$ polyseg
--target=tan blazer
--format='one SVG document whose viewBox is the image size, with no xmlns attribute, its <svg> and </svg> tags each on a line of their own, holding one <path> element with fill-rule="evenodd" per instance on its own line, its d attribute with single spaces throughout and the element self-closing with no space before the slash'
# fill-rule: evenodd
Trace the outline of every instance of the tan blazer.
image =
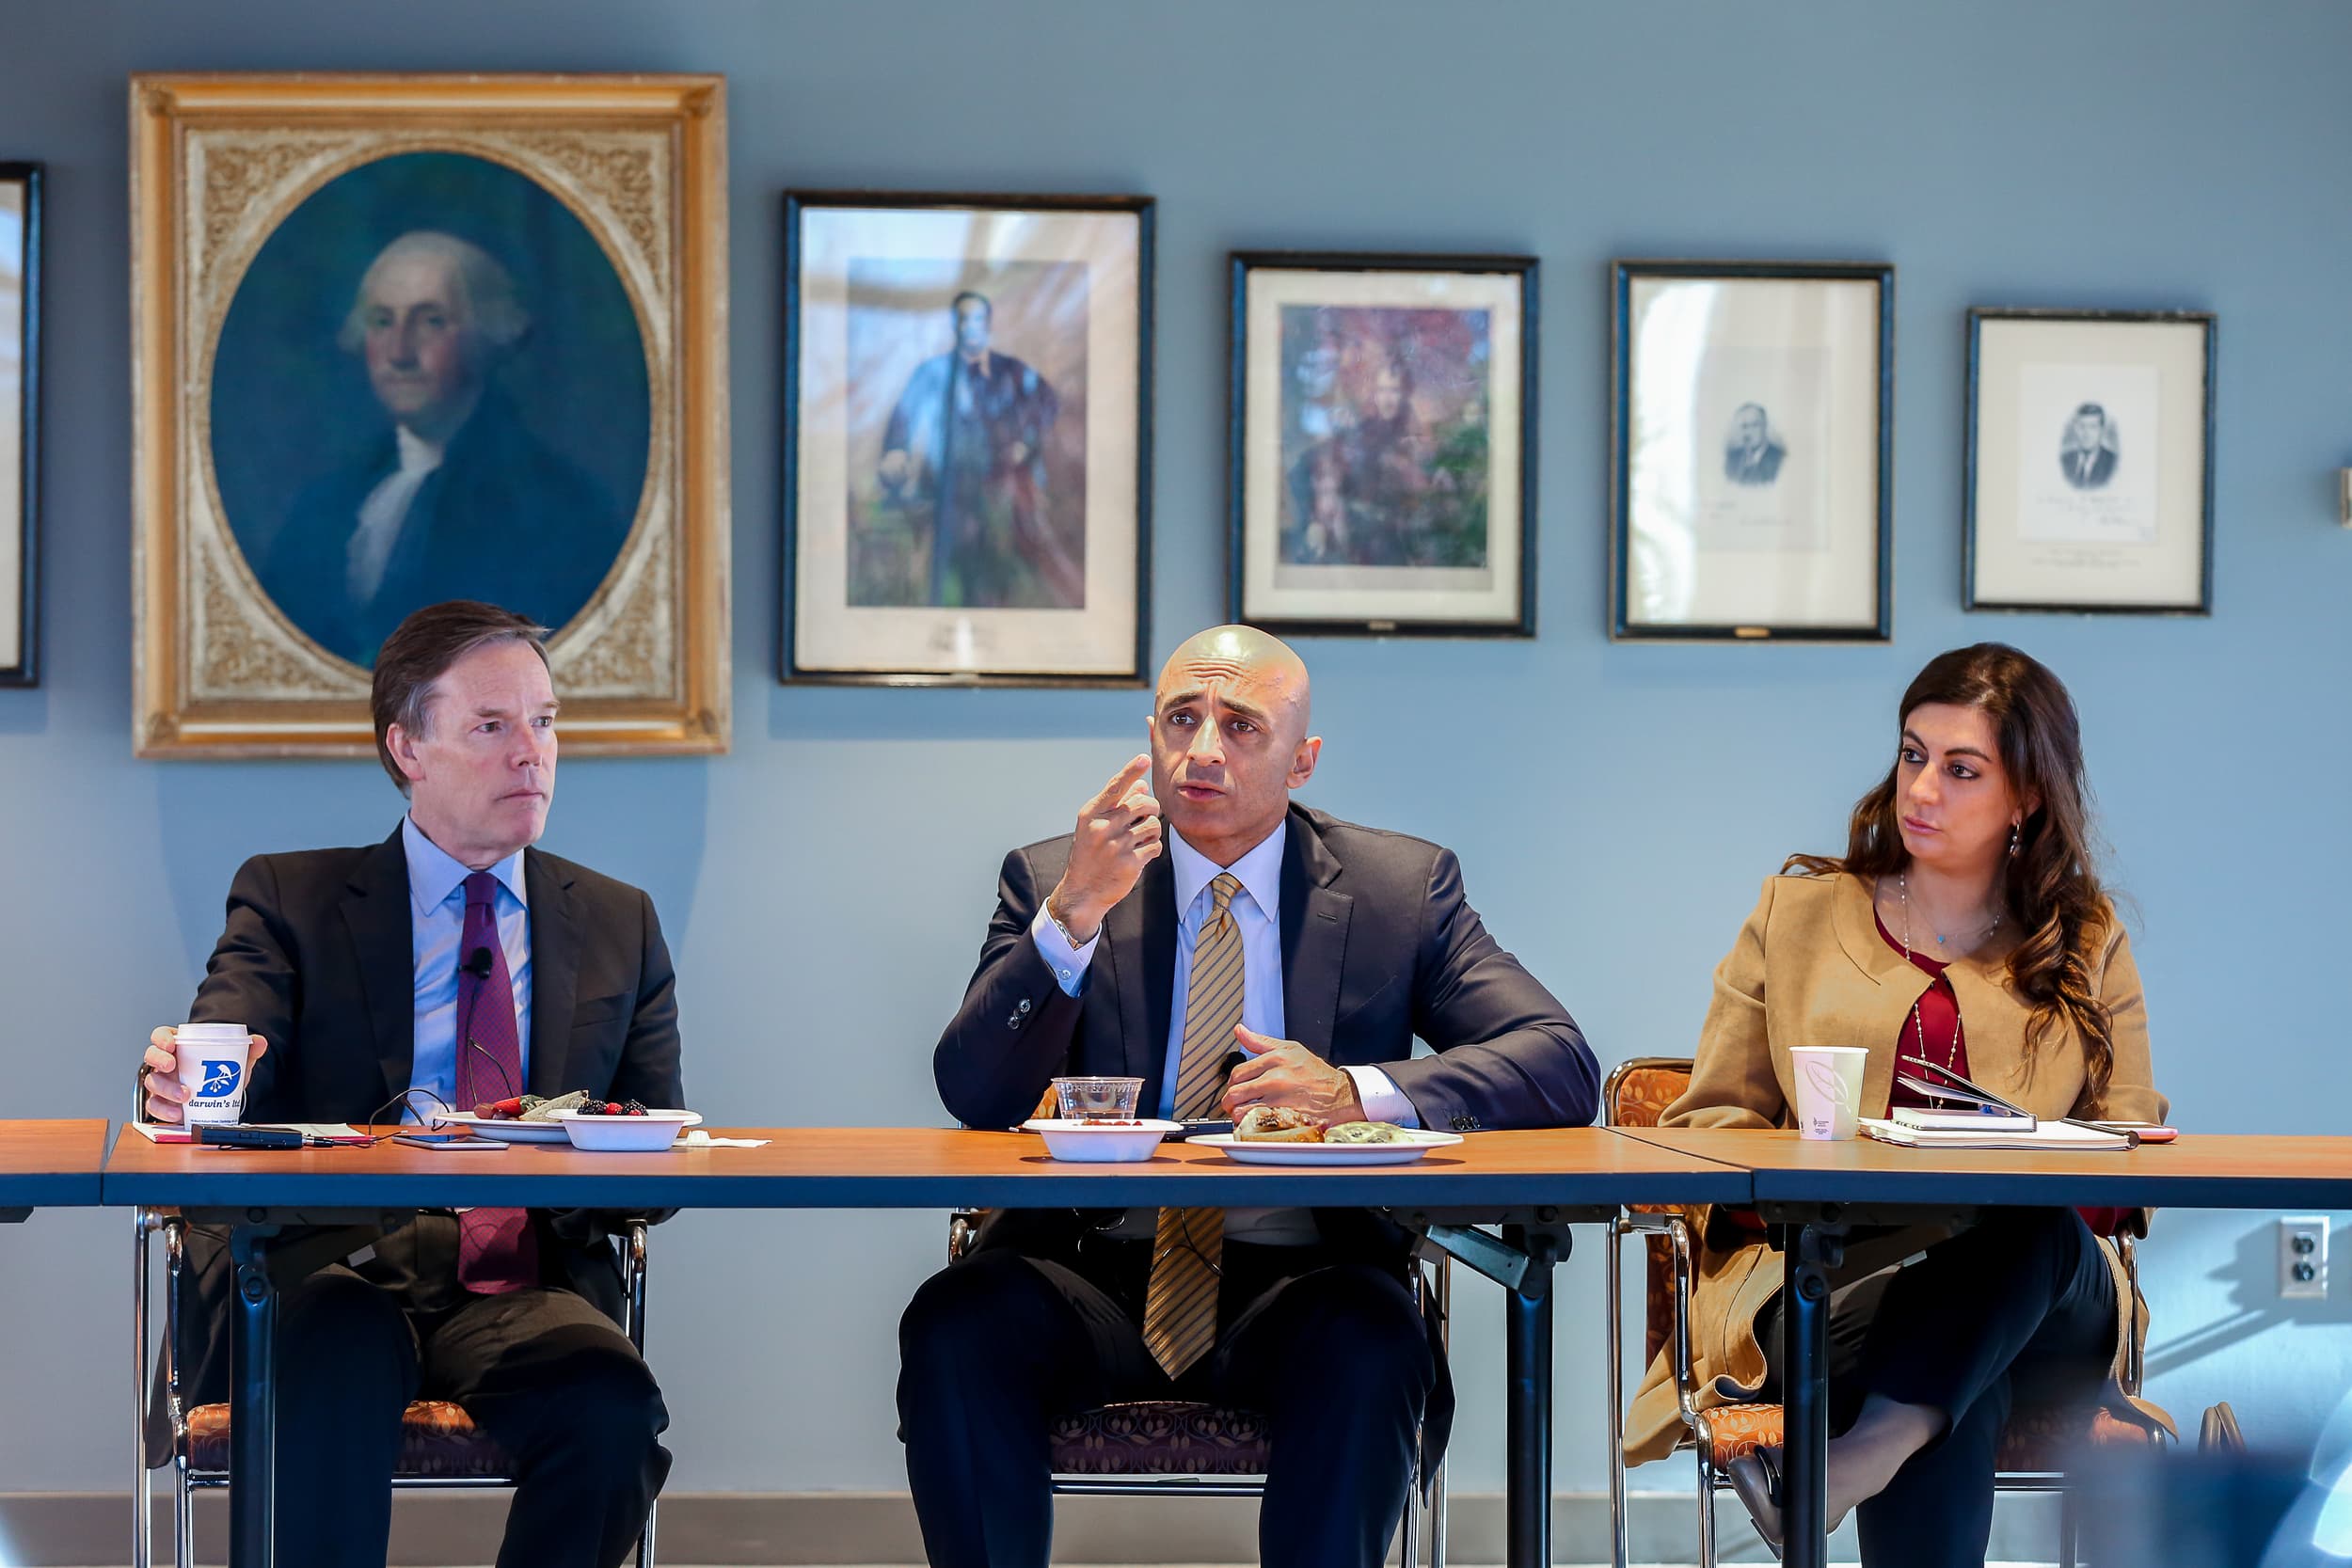
<svg viewBox="0 0 2352 1568">
<path fill-rule="evenodd" d="M 1774 1128 L 1791 1125 L 1793 1044 L 1859 1046 L 1867 1049 L 1862 1104 L 1883 1108 L 1890 1097 L 1899 1034 L 1931 979 L 1879 936 L 1867 880 L 1838 874 L 1767 878 L 1757 905 L 1717 971 L 1690 1088 L 1661 1118 L 1664 1126 Z M 2085 1060 L 2073 1031 L 2055 1024 L 2030 1060 L 2024 1042 L 2031 1006 L 2007 984 L 2006 963 L 2020 933 L 2005 930 L 1982 954 L 1952 962 L 1948 970 L 1963 1022 L 1971 1079 L 2046 1117 L 2089 1114 Z M 1692 1314 L 1693 1371 L 1701 1408 L 1755 1400 L 1767 1371 L 1754 1323 L 1783 1283 L 1782 1260 L 1760 1241 L 1719 1250 L 1703 1244 L 1706 1230 L 1737 1239 L 1728 1227 L 1708 1227 L 1701 1213 Z M 2169 1103 L 2153 1086 L 2142 988 L 2122 924 L 2111 917 L 2090 986 L 2113 1015 L 2113 1066 L 2102 1117 L 2161 1123 Z M 1681 1435 L 1669 1346 L 1653 1361 L 1628 1414 L 1628 1459 L 1636 1464 L 1665 1456 Z M 2116 1279 L 2119 1308 L 2107 1403 L 2170 1429 L 2170 1418 L 2153 1405 L 2125 1398 L 2118 1385 L 2129 1339 L 2145 1335 L 2146 1308 L 2129 1289 L 2111 1243 L 2102 1242 Z M 1944 1232 L 1905 1233 L 1891 1246 L 1851 1247 L 1838 1283 L 1898 1261 Z"/>
</svg>

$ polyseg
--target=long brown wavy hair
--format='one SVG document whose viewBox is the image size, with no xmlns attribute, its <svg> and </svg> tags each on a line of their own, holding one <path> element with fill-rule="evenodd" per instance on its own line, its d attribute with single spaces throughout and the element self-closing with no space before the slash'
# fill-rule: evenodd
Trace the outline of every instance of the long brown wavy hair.
<svg viewBox="0 0 2352 1568">
<path fill-rule="evenodd" d="M 1939 655 L 1921 671 L 1902 695 L 1898 722 L 1930 703 L 1973 707 L 1984 713 L 1996 732 L 2001 761 L 2019 801 L 2039 800 L 2020 825 L 2016 852 L 2004 861 L 1998 887 L 2002 912 L 2025 936 L 2007 961 L 2010 983 L 2033 1005 L 2025 1037 L 2029 1069 L 2049 1032 L 2063 1022 L 2082 1043 L 2091 1102 L 2103 1102 L 2112 1070 L 2112 1020 L 2090 983 L 2093 957 L 2106 941 L 2114 910 L 2097 877 L 2077 714 L 2066 688 L 2045 666 L 2012 646 L 1987 641 Z M 1910 861 L 1899 832 L 1898 800 L 1899 760 L 1852 810 L 1847 852 L 1840 858 L 1796 854 L 1783 867 L 1818 874 L 1843 871 L 1873 879 L 1901 872 Z"/>
</svg>

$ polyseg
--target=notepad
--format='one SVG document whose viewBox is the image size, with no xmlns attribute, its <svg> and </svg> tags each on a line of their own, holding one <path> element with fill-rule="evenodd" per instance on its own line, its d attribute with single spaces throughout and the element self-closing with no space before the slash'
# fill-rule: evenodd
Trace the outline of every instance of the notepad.
<svg viewBox="0 0 2352 1568">
<path fill-rule="evenodd" d="M 1899 1126 L 1914 1131 L 1981 1132 L 2031 1132 L 2039 1124 L 2038 1118 L 1996 1110 L 1945 1110 L 1902 1106 L 1894 1108 L 1887 1118 Z"/>
<path fill-rule="evenodd" d="M 1900 1147 L 1924 1148 L 2000 1149 L 2064 1151 L 2124 1150 L 2135 1147 L 2137 1140 L 2127 1134 L 2109 1132 L 2070 1122 L 2042 1120 L 2028 1130 L 1942 1130 L 1907 1128 L 1888 1119 L 1859 1118 L 1857 1125 L 1862 1135 Z"/>
</svg>

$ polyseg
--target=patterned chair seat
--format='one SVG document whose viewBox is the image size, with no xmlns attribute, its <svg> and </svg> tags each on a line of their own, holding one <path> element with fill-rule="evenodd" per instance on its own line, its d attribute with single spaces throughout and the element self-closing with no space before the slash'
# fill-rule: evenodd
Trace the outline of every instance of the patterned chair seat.
<svg viewBox="0 0 2352 1568">
<path fill-rule="evenodd" d="M 1270 1447 L 1265 1418 L 1257 1413 L 1187 1402 L 1137 1402 L 1112 1404 L 1056 1418 L 1049 1431 L 1050 1463 L 1055 1473 L 1080 1475 L 1261 1475 L 1267 1470 Z"/>
<path fill-rule="evenodd" d="M 1994 1465 L 2002 1473 L 2058 1473 L 2065 1469 L 2068 1456 L 2085 1445 L 2099 1447 L 2151 1443 L 2150 1431 L 2102 1407 L 2077 1405 L 2021 1408 L 2013 1412 L 2003 1433 Z M 1762 1448 L 1777 1448 L 1783 1443 L 1783 1406 L 1753 1403 L 1720 1406 L 1707 1412 L 1713 1433 L 1713 1465 L 1720 1472 L 1733 1460 Z"/>
<path fill-rule="evenodd" d="M 507 1456 L 458 1404 L 444 1401 L 419 1401 L 408 1405 L 404 1415 L 396 1473 L 405 1477 L 461 1479 L 502 1477 L 513 1474 Z M 230 1468 L 230 1406 L 222 1403 L 199 1406 L 190 1412 L 188 1423 L 189 1462 L 193 1470 L 225 1472 Z"/>
<path fill-rule="evenodd" d="M 2105 1448 L 2152 1445 L 2155 1440 L 2149 1427 L 2122 1418 L 2105 1407 L 2077 1405 L 2031 1407 L 2013 1410 L 2004 1432 L 1994 1463 L 2002 1473 L 2058 1473 L 2066 1469 L 2072 1456 L 2083 1447 Z"/>
</svg>

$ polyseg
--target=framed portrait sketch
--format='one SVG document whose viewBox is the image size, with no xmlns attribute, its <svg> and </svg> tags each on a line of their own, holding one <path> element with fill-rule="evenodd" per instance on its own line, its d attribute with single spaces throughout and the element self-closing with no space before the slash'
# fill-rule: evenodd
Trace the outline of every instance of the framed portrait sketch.
<svg viewBox="0 0 2352 1568">
<path fill-rule="evenodd" d="M 1233 619 L 1279 630 L 1331 634 L 1534 635 L 1537 267 L 1534 258 L 1240 252 L 1231 258 L 1230 588 Z"/>
<path fill-rule="evenodd" d="M 2216 317 L 2208 313 L 1975 309 L 1968 317 L 1964 608 L 1973 610 L 2207 614 L 2212 607 Z"/>
<path fill-rule="evenodd" d="M 546 624 L 567 749 L 604 752 L 723 752 L 729 737 L 725 146 L 723 80 L 709 76 L 146 75 L 133 76 L 135 748 L 139 755 L 373 755 L 369 669 L 385 636 L 416 607 L 461 596 L 502 604 Z"/>
<path fill-rule="evenodd" d="M 1148 594 L 1153 205 L 1150 198 L 995 196 L 803 191 L 787 194 L 786 468 L 779 660 L 782 680 L 902 686 L 1141 685 L 1145 678 Z"/>
<path fill-rule="evenodd" d="M 1894 267 L 1879 263 L 1625 261 L 1613 266 L 1612 640 L 1888 641 L 1892 634 L 1891 493 Z"/>
<path fill-rule="evenodd" d="M 41 168 L 34 164 L 0 163 L 0 686 L 33 686 L 38 682 L 38 417 Z"/>
</svg>

